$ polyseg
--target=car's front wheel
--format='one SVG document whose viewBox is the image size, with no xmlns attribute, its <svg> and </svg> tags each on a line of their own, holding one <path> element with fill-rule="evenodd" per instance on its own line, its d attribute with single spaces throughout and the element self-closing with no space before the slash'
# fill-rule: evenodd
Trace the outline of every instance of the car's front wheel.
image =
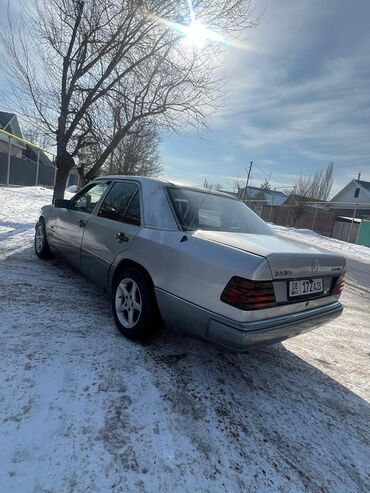
<svg viewBox="0 0 370 493">
<path fill-rule="evenodd" d="M 35 252 L 38 257 L 42 259 L 50 259 L 52 256 L 47 239 L 46 235 L 45 224 L 44 222 L 40 220 L 41 221 L 37 223 L 35 233 L 34 244 Z"/>
<path fill-rule="evenodd" d="M 130 339 L 137 340 L 144 340 L 155 333 L 157 331 L 159 322 L 158 311 L 152 284 L 144 272 L 137 268 L 133 267 L 128 267 L 121 271 L 115 280 L 113 292 L 112 307 L 115 321 L 121 333 Z"/>
</svg>

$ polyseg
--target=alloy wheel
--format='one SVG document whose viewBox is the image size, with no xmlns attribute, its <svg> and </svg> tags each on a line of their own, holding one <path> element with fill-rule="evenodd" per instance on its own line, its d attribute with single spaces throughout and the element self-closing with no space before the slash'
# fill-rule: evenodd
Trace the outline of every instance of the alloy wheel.
<svg viewBox="0 0 370 493">
<path fill-rule="evenodd" d="M 123 326 L 130 329 L 134 327 L 139 320 L 142 310 L 142 301 L 139 287 L 133 279 L 126 278 L 121 281 L 117 287 L 115 298 L 115 306 L 118 319 Z"/>
<path fill-rule="evenodd" d="M 44 228 L 42 224 L 39 224 L 37 227 L 35 237 L 35 244 L 37 253 L 40 253 L 42 250 L 44 242 Z"/>
</svg>

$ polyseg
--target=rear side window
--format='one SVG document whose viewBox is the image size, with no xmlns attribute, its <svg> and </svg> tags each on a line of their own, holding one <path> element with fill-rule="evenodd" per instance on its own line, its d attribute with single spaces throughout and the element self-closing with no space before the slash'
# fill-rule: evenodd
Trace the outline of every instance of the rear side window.
<svg viewBox="0 0 370 493">
<path fill-rule="evenodd" d="M 123 222 L 135 225 L 140 226 L 141 221 L 140 216 L 140 196 L 139 191 L 137 191 L 134 196 L 123 218 Z"/>
<path fill-rule="evenodd" d="M 137 184 L 128 182 L 123 182 L 119 183 L 115 183 L 107 195 L 98 212 L 98 216 L 112 220 L 122 222 L 125 215 L 131 207 L 130 208 L 131 203 L 136 196 L 139 196 L 139 189 Z M 140 207 L 139 209 L 139 218 L 140 216 Z"/>
<path fill-rule="evenodd" d="M 271 228 L 245 205 L 232 197 L 225 195 L 214 194 L 209 191 L 195 190 L 177 187 L 167 187 L 168 194 L 175 214 L 182 229 L 187 231 L 190 230 L 201 230 L 244 233 L 267 235 L 273 236 L 274 234 Z"/>
</svg>

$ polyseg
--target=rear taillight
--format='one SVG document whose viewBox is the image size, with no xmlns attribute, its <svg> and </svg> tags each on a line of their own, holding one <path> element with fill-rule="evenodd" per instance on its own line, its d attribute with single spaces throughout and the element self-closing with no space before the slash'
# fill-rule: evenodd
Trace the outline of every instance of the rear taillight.
<svg viewBox="0 0 370 493">
<path fill-rule="evenodd" d="M 344 274 L 343 274 L 338 277 L 333 279 L 333 282 L 331 292 L 332 295 L 336 294 L 337 295 L 342 293 L 344 286 L 345 282 L 345 278 Z"/>
<path fill-rule="evenodd" d="M 254 281 L 245 279 L 240 277 L 234 276 L 228 283 L 221 296 L 221 301 L 242 310 L 252 310 L 266 308 L 276 305 L 276 300 L 272 281 Z"/>
</svg>

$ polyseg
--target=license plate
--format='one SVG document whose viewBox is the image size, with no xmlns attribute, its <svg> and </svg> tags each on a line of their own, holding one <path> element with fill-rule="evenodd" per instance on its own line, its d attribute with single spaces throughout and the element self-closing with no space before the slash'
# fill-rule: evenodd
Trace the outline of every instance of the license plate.
<svg viewBox="0 0 370 493">
<path fill-rule="evenodd" d="M 310 279 L 291 281 L 289 283 L 289 297 L 305 296 L 317 293 L 323 292 L 323 283 L 322 278 L 317 278 L 315 279 Z"/>
</svg>

